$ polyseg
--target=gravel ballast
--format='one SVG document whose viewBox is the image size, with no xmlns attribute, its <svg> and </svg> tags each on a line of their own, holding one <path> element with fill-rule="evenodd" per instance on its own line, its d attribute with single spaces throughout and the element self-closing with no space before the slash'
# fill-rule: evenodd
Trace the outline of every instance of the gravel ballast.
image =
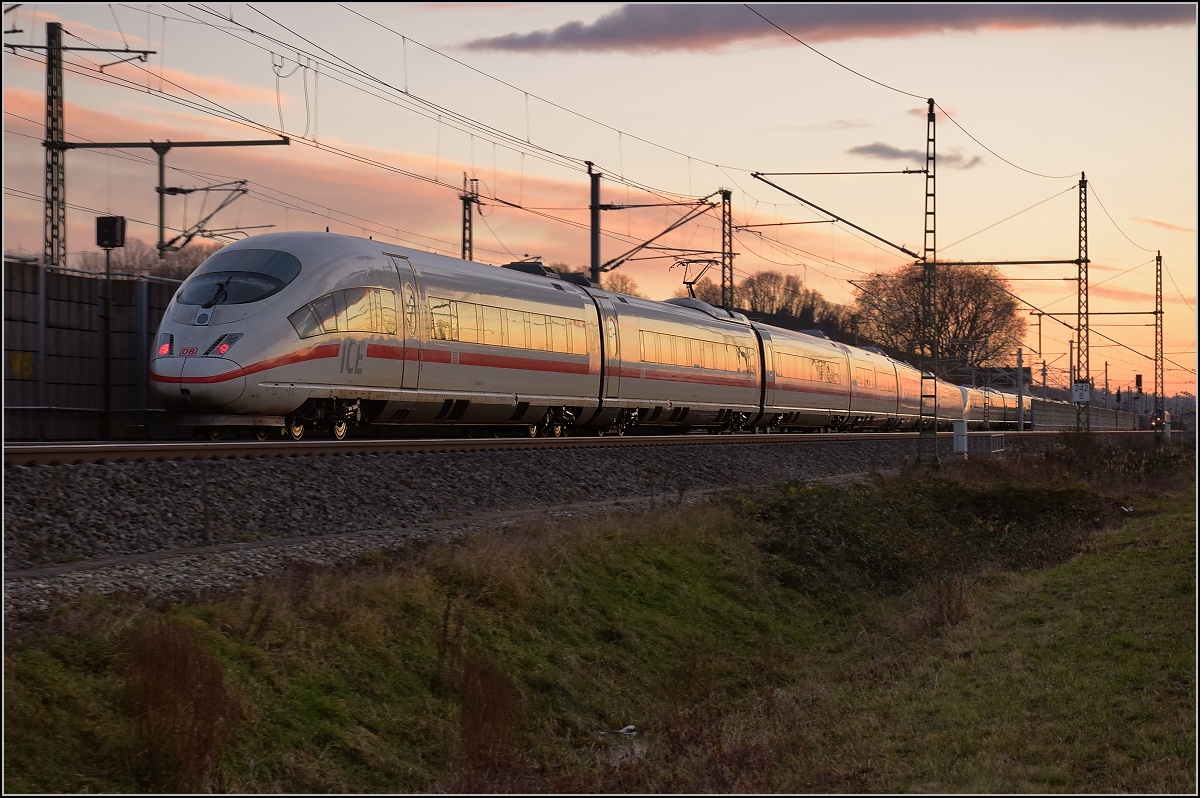
<svg viewBox="0 0 1200 798">
<path fill-rule="evenodd" d="M 135 589 L 167 597 L 232 588 L 291 561 L 335 564 L 369 551 L 464 533 L 485 518 L 521 511 L 591 505 L 594 513 L 606 502 L 675 497 L 729 488 L 764 486 L 795 478 L 820 478 L 894 470 L 917 453 L 916 440 L 881 438 L 877 440 L 566 449 L 284 457 L 261 459 L 116 463 L 4 468 L 5 614 L 48 608 L 60 597 Z M 52 566 L 172 551 L 169 559 L 78 568 L 65 573 L 21 573 Z M 285 539 L 288 545 L 262 545 L 267 541 Z M 948 453 L 949 437 L 938 443 Z"/>
</svg>

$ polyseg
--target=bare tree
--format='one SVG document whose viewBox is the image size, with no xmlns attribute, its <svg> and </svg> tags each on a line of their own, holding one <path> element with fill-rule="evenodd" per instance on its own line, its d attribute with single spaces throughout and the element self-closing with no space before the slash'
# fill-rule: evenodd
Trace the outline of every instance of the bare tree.
<svg viewBox="0 0 1200 798">
<path fill-rule="evenodd" d="M 637 297 L 645 298 L 644 294 L 639 292 L 637 284 L 635 280 L 626 274 L 614 272 L 608 272 L 602 279 L 602 287 L 610 291 Z"/>
<path fill-rule="evenodd" d="M 937 290 L 935 305 L 939 329 L 938 341 L 939 357 L 948 366 L 977 367 L 1006 360 L 1009 352 L 1020 345 L 1028 324 L 1019 313 L 1017 300 L 1006 291 L 1011 287 L 996 267 L 970 267 L 939 263 L 937 269 Z M 889 275 L 876 273 L 856 286 L 856 304 L 863 334 L 884 345 L 911 355 L 919 353 L 921 326 L 922 264 L 910 264 Z"/>
<path fill-rule="evenodd" d="M 223 247 L 221 243 L 193 242 L 182 250 L 169 253 L 165 259 L 159 259 L 156 248 L 139 239 L 127 237 L 124 247 L 113 249 L 111 256 L 111 269 L 115 272 L 166 277 L 182 280 L 192 273 L 204 260 Z M 105 254 L 101 252 L 86 252 L 81 255 L 79 263 L 82 269 L 99 273 L 105 271 Z"/>
</svg>

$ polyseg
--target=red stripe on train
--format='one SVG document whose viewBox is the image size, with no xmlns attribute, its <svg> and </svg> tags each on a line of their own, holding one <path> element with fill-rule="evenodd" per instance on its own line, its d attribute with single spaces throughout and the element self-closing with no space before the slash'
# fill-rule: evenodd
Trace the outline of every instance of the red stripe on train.
<svg viewBox="0 0 1200 798">
<path fill-rule="evenodd" d="M 598 371 L 591 368 L 590 363 L 580 363 L 557 360 L 544 360 L 540 359 L 459 351 L 457 365 L 538 371 L 556 373 L 591 375 L 598 375 Z M 427 349 L 421 351 L 421 359 L 425 362 L 444 364 L 452 364 L 451 352 L 447 350 Z"/>
<path fill-rule="evenodd" d="M 151 379 L 156 382 L 176 384 L 211 384 L 229 380 L 274 368 L 312 360 L 339 357 L 341 344 L 324 344 L 290 354 L 266 360 L 215 375 L 205 376 L 183 376 L 175 377 L 151 373 Z"/>
</svg>

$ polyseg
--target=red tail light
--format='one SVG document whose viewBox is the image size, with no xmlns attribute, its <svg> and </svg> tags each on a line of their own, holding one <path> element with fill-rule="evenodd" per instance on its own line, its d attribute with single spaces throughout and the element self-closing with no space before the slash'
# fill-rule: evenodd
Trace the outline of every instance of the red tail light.
<svg viewBox="0 0 1200 798">
<path fill-rule="evenodd" d="M 242 337 L 242 333 L 229 333 L 218 337 L 208 348 L 204 353 L 204 357 L 223 357 L 237 341 Z"/>
<path fill-rule="evenodd" d="M 157 352 L 159 357 L 166 357 L 171 356 L 173 347 L 173 335 L 168 333 L 164 333 L 160 335 L 159 344 Z"/>
</svg>

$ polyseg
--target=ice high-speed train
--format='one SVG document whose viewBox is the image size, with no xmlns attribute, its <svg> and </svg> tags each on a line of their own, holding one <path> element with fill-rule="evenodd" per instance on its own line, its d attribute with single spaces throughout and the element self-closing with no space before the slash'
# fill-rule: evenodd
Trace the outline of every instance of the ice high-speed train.
<svg viewBox="0 0 1200 798">
<path fill-rule="evenodd" d="M 920 372 L 878 353 L 763 324 L 690 298 L 652 301 L 603 290 L 574 275 L 559 276 L 530 262 L 499 268 L 338 234 L 295 232 L 260 235 L 230 244 L 205 261 L 180 287 L 165 313 L 150 364 L 152 383 L 165 406 L 183 423 L 211 430 L 249 426 L 262 438 L 276 430 L 297 440 L 310 433 L 343 438 L 355 424 L 511 428 L 528 434 L 621 433 L 632 428 L 668 430 L 904 429 L 916 426 L 920 409 Z M 965 418 L 975 427 L 985 420 L 984 392 L 938 381 L 938 409 L 941 425 Z M 1016 400 L 997 393 L 989 398 L 994 420 L 999 406 Z"/>
</svg>

